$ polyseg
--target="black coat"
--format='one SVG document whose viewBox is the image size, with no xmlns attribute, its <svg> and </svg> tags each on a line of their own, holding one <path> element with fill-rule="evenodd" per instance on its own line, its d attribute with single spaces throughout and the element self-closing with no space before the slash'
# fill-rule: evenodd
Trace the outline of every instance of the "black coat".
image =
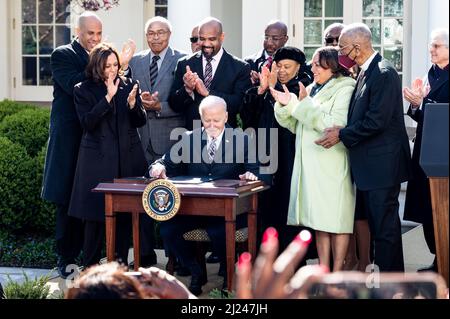
<svg viewBox="0 0 450 319">
<path fill-rule="evenodd" d="M 405 204 L 404 219 L 422 223 L 427 222 L 431 223 L 432 219 L 432 212 L 431 197 L 429 181 L 425 173 L 419 164 L 421 146 L 422 140 L 423 122 L 426 103 L 449 103 L 449 72 L 448 65 L 436 83 L 433 83 L 428 94 L 424 99 L 421 109 L 417 109 L 413 114 L 411 106 L 409 107 L 408 114 L 413 120 L 417 122 L 416 136 L 414 142 L 414 146 L 412 158 L 412 169 L 413 175 L 412 180 L 408 182 Z M 434 75 L 433 67 L 428 74 L 429 77 Z"/>
<path fill-rule="evenodd" d="M 401 82 L 397 72 L 391 63 L 377 54 L 373 60 L 365 74 L 361 84 L 355 89 L 350 103 L 347 126 L 340 130 L 340 139 L 349 151 L 350 162 L 352 175 L 358 189 L 364 191 L 393 187 L 409 179 L 411 172 L 411 162 L 409 142 L 404 122 Z"/>
<path fill-rule="evenodd" d="M 237 127 L 237 120 L 236 116 L 240 110 L 245 92 L 251 85 L 250 76 L 250 66 L 245 62 L 224 51 L 210 86 L 210 95 L 220 96 L 227 102 L 228 122 L 232 127 Z M 202 58 L 202 53 L 199 52 L 179 60 L 175 72 L 175 78 L 173 82 L 169 99 L 169 103 L 174 111 L 179 112 L 184 114 L 186 121 L 186 127 L 189 131 L 193 129 L 193 120 L 201 119 L 198 109 L 201 102 L 204 97 L 194 91 L 195 97 L 195 101 L 187 93 L 184 87 L 183 77 L 186 72 L 186 66 L 189 66 L 192 72 L 196 72 L 202 80 L 204 80 Z"/>
<path fill-rule="evenodd" d="M 274 226 L 279 230 L 287 224 L 288 206 L 289 202 L 291 179 L 295 156 L 295 145 L 296 135 L 280 125 L 275 119 L 274 110 L 275 101 L 269 90 L 261 95 L 257 94 L 257 86 L 248 90 L 244 99 L 244 105 L 241 112 L 241 116 L 245 129 L 250 128 L 254 128 L 258 139 L 258 128 L 262 128 L 266 129 L 266 147 L 265 154 L 270 154 L 270 129 L 276 129 L 278 133 L 278 137 L 275 142 L 278 151 L 275 155 L 278 159 L 278 167 L 276 172 L 272 175 L 271 182 L 271 189 L 260 198 L 261 203 L 260 208 L 263 227 Z M 313 82 L 307 73 L 301 73 L 287 83 L 288 90 L 298 96 L 299 92 L 299 82 L 302 82 L 306 87 Z M 277 82 L 275 89 L 283 91 L 282 84 Z M 268 165 L 265 162 L 261 165 Z"/>
<path fill-rule="evenodd" d="M 53 83 L 54 88 L 53 93 L 54 98 L 51 111 L 49 138 L 44 170 L 42 196 L 46 200 L 59 204 L 68 204 L 70 200 L 80 141 L 82 132 L 78 117 L 75 109 L 73 91 L 74 86 L 85 79 L 84 71 L 88 61 L 88 54 L 75 39 L 71 44 L 61 46 L 55 49 L 51 56 L 51 64 Z"/>
<path fill-rule="evenodd" d="M 261 69 L 266 60 L 265 54 L 265 50 L 263 50 L 245 58 L 244 61 L 248 63 L 249 63 L 251 70 L 258 72 L 261 72 Z"/>
<path fill-rule="evenodd" d="M 203 160 L 200 154 L 206 151 L 207 140 L 206 133 L 199 128 L 185 133 L 180 141 L 174 147 L 179 148 L 178 154 L 183 154 L 184 158 L 181 162 L 174 161 L 171 152 L 166 153 L 161 159 L 155 162 L 160 163 L 166 167 L 167 176 L 169 177 L 182 175 L 199 177 L 207 179 L 239 179 L 239 175 L 249 171 L 256 175 L 261 177 L 259 173 L 259 162 L 249 159 L 249 137 L 241 131 L 232 129 L 230 125 L 226 125 L 227 130 L 223 135 L 219 149 L 217 149 L 215 158 L 221 159 L 211 163 Z M 226 135 L 231 132 L 235 133 L 232 136 Z M 242 161 L 239 160 L 242 155 Z M 261 178 L 266 182 L 268 181 Z"/>
<path fill-rule="evenodd" d="M 98 183 L 111 181 L 115 178 L 145 175 L 147 166 L 137 128 L 146 124 L 146 114 L 139 97 L 134 108 L 130 110 L 127 104 L 127 98 L 133 86 L 137 82 L 130 79 L 122 79 L 116 94 L 109 104 L 106 99 L 107 89 L 103 83 L 96 83 L 90 80 L 77 84 L 74 91 L 76 108 L 83 130 L 83 134 L 81 142 L 69 211 L 69 215 L 87 220 L 104 221 L 105 209 L 103 194 L 90 192 Z"/>
</svg>

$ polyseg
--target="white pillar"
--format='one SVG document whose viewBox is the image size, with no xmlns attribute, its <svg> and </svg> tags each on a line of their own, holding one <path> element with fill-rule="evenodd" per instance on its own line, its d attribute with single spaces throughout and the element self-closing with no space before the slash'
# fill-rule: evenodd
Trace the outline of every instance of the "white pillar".
<svg viewBox="0 0 450 319">
<path fill-rule="evenodd" d="M 11 19 L 8 18 L 9 16 L 8 4 L 7 1 L 0 1 L 0 63 L 3 67 L 3 69 L 0 73 L 0 100 L 11 97 L 10 94 L 11 81 L 9 81 L 10 77 L 10 67 L 8 51 L 13 49 L 9 42 L 8 33 L 12 31 L 11 24 Z"/>
<path fill-rule="evenodd" d="M 171 47 L 180 50 L 190 53 L 191 49 L 189 39 L 193 27 L 205 18 L 211 15 L 211 9 L 210 0 L 168 0 L 168 18 L 173 27 L 173 32 L 171 36 Z"/>
<path fill-rule="evenodd" d="M 103 32 L 104 40 L 111 43 L 120 51 L 124 42 L 130 38 L 136 41 L 137 51 L 147 48 L 147 44 L 143 42 L 144 26 L 145 22 L 143 18 L 143 14 L 144 7 L 143 0 L 135 1 L 121 1 L 119 6 L 111 8 L 112 9 L 106 11 L 102 10 L 97 11 L 96 14 L 103 20 Z"/>
</svg>

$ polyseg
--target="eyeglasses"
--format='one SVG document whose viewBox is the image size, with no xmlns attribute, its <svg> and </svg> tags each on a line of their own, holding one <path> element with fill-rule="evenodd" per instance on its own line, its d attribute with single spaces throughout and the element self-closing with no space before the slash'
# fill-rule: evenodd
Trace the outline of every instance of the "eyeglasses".
<svg viewBox="0 0 450 319">
<path fill-rule="evenodd" d="M 437 49 L 443 46 L 445 47 L 449 47 L 448 46 L 444 44 L 440 44 L 432 43 L 428 46 L 431 48 L 436 50 Z"/>
<path fill-rule="evenodd" d="M 147 32 L 147 36 L 152 38 L 156 37 L 156 35 L 159 37 L 163 37 L 167 35 L 170 32 L 168 31 L 163 30 L 159 30 L 156 32 L 152 32 L 154 31 Z"/>
<path fill-rule="evenodd" d="M 197 37 L 190 37 L 189 39 L 192 44 L 193 42 L 193 44 L 198 42 L 199 38 Z"/>
<path fill-rule="evenodd" d="M 325 39 L 325 43 L 328 44 L 333 44 L 334 42 L 338 42 L 339 38 L 340 37 L 326 37 Z"/>
<path fill-rule="evenodd" d="M 285 35 L 281 36 L 275 36 L 265 35 L 264 38 L 265 41 L 273 40 L 271 41 L 276 42 L 281 40 L 287 37 Z"/>
</svg>

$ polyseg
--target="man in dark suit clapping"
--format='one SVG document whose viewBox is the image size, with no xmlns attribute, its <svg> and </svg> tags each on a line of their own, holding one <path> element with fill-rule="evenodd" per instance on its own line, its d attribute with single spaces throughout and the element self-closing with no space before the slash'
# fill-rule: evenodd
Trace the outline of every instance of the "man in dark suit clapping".
<svg viewBox="0 0 450 319">
<path fill-rule="evenodd" d="M 359 23 L 355 23 L 344 28 L 339 39 L 340 56 L 339 61 L 342 66 L 349 68 L 357 63 L 361 69 L 353 95 L 350 103 L 347 126 L 343 128 L 336 127 L 325 129 L 325 136 L 316 143 L 328 149 L 341 141 L 348 148 L 349 152 L 352 175 L 357 188 L 357 198 L 363 202 L 362 206 L 368 218 L 370 230 L 374 243 L 374 263 L 379 267 L 379 271 L 404 271 L 400 218 L 398 214 L 399 204 L 398 199 L 401 183 L 409 179 L 411 170 L 411 161 L 409 143 L 404 122 L 401 81 L 397 72 L 390 62 L 384 59 L 372 48 L 372 37 L 370 29 L 366 25 Z"/>
<path fill-rule="evenodd" d="M 198 109 L 200 103 L 206 96 L 211 95 L 219 96 L 226 101 L 229 115 L 228 122 L 232 127 L 237 127 L 237 120 L 236 116 L 240 109 L 245 91 L 251 86 L 250 77 L 250 66 L 245 62 L 235 57 L 227 52 L 221 47 L 225 36 L 223 32 L 222 23 L 218 20 L 214 18 L 207 18 L 199 25 L 199 39 L 201 47 L 201 51 L 180 60 L 177 65 L 175 73 L 175 79 L 171 91 L 169 102 L 173 109 L 184 114 L 186 121 L 186 128 L 191 131 L 193 127 L 193 120 L 201 118 Z"/>
<path fill-rule="evenodd" d="M 256 159 L 252 162 L 249 158 L 249 137 L 240 130 L 235 130 L 226 124 L 228 115 L 226 103 L 224 99 L 214 96 L 207 96 L 199 106 L 203 127 L 185 133 L 180 141 L 181 153 L 176 151 L 179 147 L 173 147 L 171 151 L 165 154 L 162 159 L 155 162 L 150 168 L 150 176 L 162 178 L 180 175 L 200 177 L 207 179 L 227 179 L 258 180 L 259 166 Z M 189 267 L 192 277 L 189 289 L 196 295 L 202 293 L 201 286 L 206 283 L 206 275 L 196 260 L 194 252 L 186 241 L 182 237 L 185 232 L 198 228 L 204 228 L 211 239 L 213 251 L 217 253 L 221 262 L 225 262 L 225 226 L 224 219 L 219 217 L 176 216 L 172 219 L 161 223 L 161 235 L 167 248 L 174 253 L 184 266 Z M 244 215 L 238 215 L 236 229 L 243 227 L 245 223 Z"/>
</svg>

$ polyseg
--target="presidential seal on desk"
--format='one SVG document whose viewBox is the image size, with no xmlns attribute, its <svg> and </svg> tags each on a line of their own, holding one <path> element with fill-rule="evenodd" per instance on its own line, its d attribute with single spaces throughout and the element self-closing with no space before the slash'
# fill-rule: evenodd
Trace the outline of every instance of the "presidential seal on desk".
<svg viewBox="0 0 450 319">
<path fill-rule="evenodd" d="M 181 201 L 181 196 L 174 184 L 167 180 L 161 179 L 157 179 L 148 184 L 145 189 L 142 196 L 142 202 L 145 212 L 152 218 L 159 221 L 165 221 L 170 219 L 176 215 L 180 207 Z"/>
</svg>

